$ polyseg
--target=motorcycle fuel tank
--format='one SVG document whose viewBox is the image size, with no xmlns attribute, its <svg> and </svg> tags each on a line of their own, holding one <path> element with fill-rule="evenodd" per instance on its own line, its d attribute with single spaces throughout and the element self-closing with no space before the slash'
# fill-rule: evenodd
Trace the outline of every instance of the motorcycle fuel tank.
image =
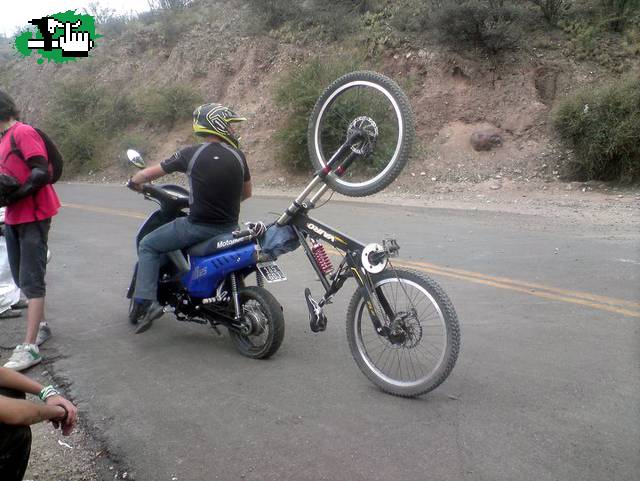
<svg viewBox="0 0 640 481">
<path fill-rule="evenodd" d="M 191 296 L 199 298 L 205 298 L 212 297 L 220 283 L 227 276 L 233 272 L 241 270 L 256 263 L 256 247 L 253 243 L 244 246 L 223 251 L 210 256 L 196 257 L 191 257 L 191 270 L 183 277 L 182 281 Z"/>
</svg>

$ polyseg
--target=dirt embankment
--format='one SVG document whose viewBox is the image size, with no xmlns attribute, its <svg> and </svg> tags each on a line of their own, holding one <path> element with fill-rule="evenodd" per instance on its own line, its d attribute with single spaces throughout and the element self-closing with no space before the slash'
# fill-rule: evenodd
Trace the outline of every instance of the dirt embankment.
<svg viewBox="0 0 640 481">
<path fill-rule="evenodd" d="M 549 113 L 560 97 L 580 86 L 598 83 L 613 76 L 607 68 L 594 64 L 578 63 L 562 54 L 561 41 L 544 37 L 543 48 L 527 47 L 507 54 L 498 62 L 490 61 L 475 51 L 461 55 L 425 39 L 418 45 L 389 49 L 367 65 L 402 82 L 410 97 L 416 116 L 418 140 L 413 160 L 403 173 L 399 183 L 401 189 L 416 193 L 427 191 L 439 182 L 472 184 L 489 180 L 501 185 L 505 179 L 524 184 L 536 179 L 558 179 L 566 155 L 557 142 L 549 126 Z M 285 41 L 277 35 L 248 36 L 243 33 L 249 11 L 244 3 L 231 0 L 217 5 L 218 22 L 195 22 L 187 35 L 179 35 L 170 43 L 151 24 L 103 36 L 91 58 L 66 65 L 38 65 L 30 59 L 15 59 L 4 65 L 3 84 L 19 99 L 28 120 L 39 121 L 50 102 L 52 83 L 79 78 L 98 86 L 124 91 L 181 83 L 192 87 L 208 100 L 231 104 L 249 118 L 242 134 L 256 184 L 264 186 L 298 185 L 303 179 L 280 166 L 274 135 L 286 114 L 274 99 L 273 93 L 283 74 L 317 56 L 329 59 L 341 55 L 351 55 L 345 44 Z M 185 122 L 171 130 L 140 128 L 138 132 L 150 141 L 149 158 L 162 159 L 191 140 L 190 126 Z M 473 131 L 493 130 L 501 137 L 501 144 L 489 151 L 478 152 L 471 147 L 470 138 Z M 118 179 L 125 175 L 122 159 L 115 159 L 101 171 L 93 173 L 96 179 Z M 527 44 L 542 44 L 536 38 Z M 202 47 L 211 44 L 213 38 L 216 48 Z"/>
</svg>

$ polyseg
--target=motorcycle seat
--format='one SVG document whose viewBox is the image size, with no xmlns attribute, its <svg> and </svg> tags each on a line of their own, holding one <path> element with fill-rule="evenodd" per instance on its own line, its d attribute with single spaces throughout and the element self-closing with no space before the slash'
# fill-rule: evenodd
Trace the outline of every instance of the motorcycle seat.
<svg viewBox="0 0 640 481">
<path fill-rule="evenodd" d="M 222 251 L 237 247 L 246 245 L 254 241 L 250 237 L 236 238 L 230 233 L 225 233 L 199 243 L 189 248 L 187 252 L 190 256 L 197 257 L 201 257 L 215 254 Z"/>
</svg>

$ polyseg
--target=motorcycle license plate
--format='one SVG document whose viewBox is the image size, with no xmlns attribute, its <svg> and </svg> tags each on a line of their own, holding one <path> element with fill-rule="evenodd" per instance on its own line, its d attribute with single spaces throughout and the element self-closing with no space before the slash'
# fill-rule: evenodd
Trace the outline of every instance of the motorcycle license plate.
<svg viewBox="0 0 640 481">
<path fill-rule="evenodd" d="M 276 262 L 272 261 L 268 262 L 257 263 L 257 267 L 259 271 L 267 282 L 270 283 L 285 281 L 287 279 L 284 273 L 277 264 Z"/>
</svg>

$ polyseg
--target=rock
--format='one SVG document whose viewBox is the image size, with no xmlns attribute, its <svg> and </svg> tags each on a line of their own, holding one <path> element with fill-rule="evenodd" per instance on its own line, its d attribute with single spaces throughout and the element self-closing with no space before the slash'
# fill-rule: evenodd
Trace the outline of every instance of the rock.
<svg viewBox="0 0 640 481">
<path fill-rule="evenodd" d="M 491 190 L 498 190 L 502 187 L 501 184 L 497 183 L 493 183 L 489 186 Z"/>
<path fill-rule="evenodd" d="M 503 142 L 501 137 L 499 131 L 492 129 L 485 130 L 481 130 L 473 132 L 470 139 L 471 144 L 474 150 L 479 151 L 488 151 L 497 146 L 501 146 Z"/>
<path fill-rule="evenodd" d="M 422 50 L 419 50 L 418 55 L 419 58 L 423 59 L 427 57 L 427 53 L 424 49 L 420 49 Z"/>
</svg>

